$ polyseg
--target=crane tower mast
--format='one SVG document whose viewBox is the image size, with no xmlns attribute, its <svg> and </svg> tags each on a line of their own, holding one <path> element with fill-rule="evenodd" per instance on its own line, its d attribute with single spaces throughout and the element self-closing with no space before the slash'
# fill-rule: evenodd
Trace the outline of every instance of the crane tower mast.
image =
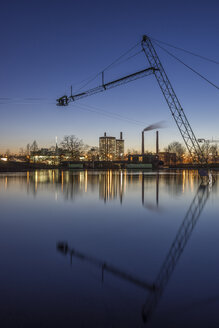
<svg viewBox="0 0 219 328">
<path fill-rule="evenodd" d="M 207 164 L 207 161 L 204 156 L 202 152 L 199 144 L 181 105 L 168 78 L 166 73 L 162 65 L 154 47 L 149 37 L 144 35 L 142 39 L 141 45 L 144 52 L 150 65 L 157 69 L 154 72 L 158 83 L 166 101 L 179 130 L 188 150 L 194 161 L 195 161 L 201 164 Z"/>
</svg>

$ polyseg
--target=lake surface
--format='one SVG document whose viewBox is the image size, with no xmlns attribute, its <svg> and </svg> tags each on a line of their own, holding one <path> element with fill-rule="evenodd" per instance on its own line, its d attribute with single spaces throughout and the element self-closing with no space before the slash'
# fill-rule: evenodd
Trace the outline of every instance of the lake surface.
<svg viewBox="0 0 219 328">
<path fill-rule="evenodd" d="M 146 327 L 219 327 L 219 214 L 219 183 L 199 187 L 200 181 L 195 171 L 149 172 L 110 171 L 100 172 L 81 171 L 75 172 L 52 170 L 21 173 L 6 173 L 0 175 L 0 307 L 0 327 Z"/>
</svg>

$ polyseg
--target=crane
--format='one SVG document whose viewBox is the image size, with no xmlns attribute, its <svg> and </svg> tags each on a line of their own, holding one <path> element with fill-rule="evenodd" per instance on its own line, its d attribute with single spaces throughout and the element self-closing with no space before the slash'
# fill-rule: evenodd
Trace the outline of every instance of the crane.
<svg viewBox="0 0 219 328">
<path fill-rule="evenodd" d="M 96 87 L 74 95 L 73 96 L 71 88 L 71 95 L 69 96 L 65 95 L 57 99 L 57 106 L 67 106 L 70 102 L 75 101 L 80 99 L 112 88 L 122 84 L 127 83 L 132 81 L 149 75 L 153 73 L 155 76 L 171 113 L 189 152 L 194 161 L 204 166 L 208 166 L 208 162 L 204 155 L 183 109 L 177 97 L 165 71 L 150 38 L 146 35 L 144 35 L 141 42 L 142 51 L 143 51 L 150 65 L 150 67 L 146 69 L 133 73 L 129 75 L 113 81 L 104 84 L 104 72 L 102 72 L 102 85 Z"/>
<path fill-rule="evenodd" d="M 219 140 L 218 139 L 214 140 L 212 137 L 212 139 L 208 139 L 200 138 L 198 140 L 199 143 L 209 143 L 207 144 L 212 143 L 219 143 Z"/>
</svg>

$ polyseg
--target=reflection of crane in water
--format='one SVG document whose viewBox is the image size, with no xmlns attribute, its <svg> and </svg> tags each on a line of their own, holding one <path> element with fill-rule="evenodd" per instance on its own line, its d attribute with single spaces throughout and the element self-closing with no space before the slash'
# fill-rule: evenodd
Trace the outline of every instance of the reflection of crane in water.
<svg viewBox="0 0 219 328">
<path fill-rule="evenodd" d="M 155 281 L 156 291 L 152 294 L 151 292 L 148 298 L 145 303 L 142 310 L 142 317 L 144 322 L 148 322 L 154 312 L 167 284 L 186 245 L 197 222 L 206 203 L 209 196 L 211 190 L 211 186 L 209 185 L 200 184 L 200 185 L 192 202 L 180 227 L 173 242 L 165 259 L 162 265 L 158 275 Z"/>
<path fill-rule="evenodd" d="M 69 254 L 71 259 L 71 264 L 72 262 L 72 258 L 73 256 L 81 260 L 87 261 L 88 262 L 102 269 L 102 280 L 103 282 L 104 275 L 104 271 L 106 271 L 118 277 L 128 281 L 136 285 L 153 292 L 156 288 L 155 285 L 141 280 L 129 274 L 118 269 L 111 265 L 92 257 L 88 255 L 86 255 L 74 249 L 69 248 L 67 243 L 63 242 L 58 242 L 57 245 L 57 250 L 66 255 Z"/>
<path fill-rule="evenodd" d="M 63 242 L 59 242 L 56 248 L 64 254 L 70 254 L 72 260 L 73 256 L 89 262 L 101 268 L 102 270 L 102 279 L 104 270 L 112 273 L 121 278 L 137 285 L 150 291 L 150 293 L 142 309 L 142 319 L 146 324 L 150 319 L 155 310 L 167 284 L 180 258 L 195 226 L 200 216 L 209 196 L 212 186 L 209 184 L 205 184 L 201 183 L 192 202 L 180 227 L 158 274 L 154 284 L 150 284 L 140 280 L 126 273 L 121 271 L 114 267 L 91 257 L 69 248 L 67 243 Z"/>
</svg>

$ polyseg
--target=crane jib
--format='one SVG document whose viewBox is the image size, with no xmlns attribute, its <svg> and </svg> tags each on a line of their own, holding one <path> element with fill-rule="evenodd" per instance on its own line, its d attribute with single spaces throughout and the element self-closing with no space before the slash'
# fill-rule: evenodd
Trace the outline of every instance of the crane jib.
<svg viewBox="0 0 219 328">
<path fill-rule="evenodd" d="M 66 95 L 57 99 L 57 106 L 67 106 L 71 101 L 75 101 L 88 96 L 113 88 L 121 84 L 124 84 L 151 74 L 154 74 L 158 69 L 153 67 L 149 67 L 149 68 L 144 69 L 125 76 L 115 80 L 105 83 L 104 84 L 102 79 L 103 84 L 98 86 L 94 88 L 92 88 L 78 94 L 67 96 Z"/>
<path fill-rule="evenodd" d="M 149 72 L 154 73 L 155 70 L 159 70 L 153 67 L 149 67 L 149 68 L 142 70 L 139 71 L 126 76 L 116 80 L 103 84 L 104 87 L 110 86 L 118 82 L 120 82 L 128 79 L 142 74 L 146 72 Z"/>
</svg>

